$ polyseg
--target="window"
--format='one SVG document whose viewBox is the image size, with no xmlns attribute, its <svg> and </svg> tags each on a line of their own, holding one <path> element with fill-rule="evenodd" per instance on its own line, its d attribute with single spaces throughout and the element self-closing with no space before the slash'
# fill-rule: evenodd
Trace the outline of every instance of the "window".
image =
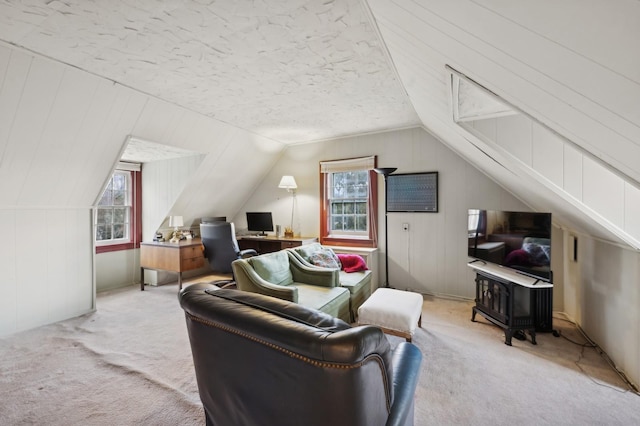
<svg viewBox="0 0 640 426">
<path fill-rule="evenodd" d="M 98 203 L 95 214 L 95 236 L 97 253 L 119 250 L 137 248 L 141 239 L 141 231 L 140 222 L 141 216 L 140 199 L 140 172 L 129 170 L 116 170 L 110 179 Z"/>
<path fill-rule="evenodd" d="M 480 217 L 480 210 L 476 209 L 469 209 L 468 212 L 468 232 L 471 236 L 472 232 L 474 235 L 472 236 L 475 236 L 475 234 L 478 228 Z"/>
<path fill-rule="evenodd" d="M 329 192 L 330 228 L 330 234 L 351 236 L 360 235 L 368 235 L 368 191 L 369 193 L 368 171 L 355 171 L 331 173 L 326 177 L 329 181 L 330 194 Z"/>
<path fill-rule="evenodd" d="M 321 162 L 321 244 L 375 247 L 377 243 L 377 174 L 372 170 L 375 166 L 375 157 L 371 157 Z"/>
<path fill-rule="evenodd" d="M 486 232 L 487 214 L 486 210 L 470 209 L 468 211 L 468 238 L 481 238 L 485 237 Z"/>
</svg>

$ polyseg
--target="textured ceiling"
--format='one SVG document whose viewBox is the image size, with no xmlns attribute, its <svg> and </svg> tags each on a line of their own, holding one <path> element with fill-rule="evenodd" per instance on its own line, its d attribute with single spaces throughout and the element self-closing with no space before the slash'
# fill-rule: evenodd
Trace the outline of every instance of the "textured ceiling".
<svg viewBox="0 0 640 426">
<path fill-rule="evenodd" d="M 41 0 L 19 1 L 0 0 L 0 40 L 17 45 L 241 128 L 286 143 L 318 140 L 347 135 L 418 125 L 419 120 L 392 68 L 365 6 L 360 0 L 289 0 L 285 1 L 213 0 L 140 0 L 118 1 L 83 0 Z"/>
</svg>

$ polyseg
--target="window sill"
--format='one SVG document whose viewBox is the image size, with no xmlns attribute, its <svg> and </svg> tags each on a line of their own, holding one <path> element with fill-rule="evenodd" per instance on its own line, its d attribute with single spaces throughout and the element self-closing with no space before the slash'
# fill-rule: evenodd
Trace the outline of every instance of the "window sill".
<svg viewBox="0 0 640 426">
<path fill-rule="evenodd" d="M 115 244 L 108 244 L 96 246 L 96 254 L 111 252 L 117 251 L 130 250 L 137 248 L 139 248 L 139 244 L 131 242 L 127 243 Z"/>
<path fill-rule="evenodd" d="M 375 241 L 368 238 L 363 238 L 361 237 L 357 238 L 335 237 L 321 237 L 321 244 L 324 245 L 340 246 L 359 247 L 376 247 Z"/>
</svg>

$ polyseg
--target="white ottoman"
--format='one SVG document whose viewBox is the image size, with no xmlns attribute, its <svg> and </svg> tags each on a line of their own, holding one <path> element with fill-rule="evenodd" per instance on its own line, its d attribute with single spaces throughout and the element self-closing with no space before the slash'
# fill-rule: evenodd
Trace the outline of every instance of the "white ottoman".
<svg viewBox="0 0 640 426">
<path fill-rule="evenodd" d="M 423 296 L 418 293 L 387 288 L 379 288 L 358 308 L 358 323 L 374 325 L 380 327 L 384 332 L 406 338 L 406 341 L 410 342 L 417 326 L 421 328 L 421 321 L 423 300 Z"/>
</svg>

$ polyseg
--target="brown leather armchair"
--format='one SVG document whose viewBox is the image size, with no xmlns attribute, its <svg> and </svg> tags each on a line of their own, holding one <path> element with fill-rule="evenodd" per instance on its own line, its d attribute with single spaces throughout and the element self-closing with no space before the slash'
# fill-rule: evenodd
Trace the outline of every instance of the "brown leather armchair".
<svg viewBox="0 0 640 426">
<path fill-rule="evenodd" d="M 209 284 L 194 284 L 183 289 L 178 296 L 185 313 L 200 396 L 204 407 L 207 425 L 363 425 L 413 425 L 414 396 L 419 374 L 422 355 L 416 346 L 402 341 L 392 353 L 388 340 L 378 327 L 370 326 L 354 327 L 327 314 L 290 302 L 264 295 L 229 289 L 219 289 Z"/>
</svg>

